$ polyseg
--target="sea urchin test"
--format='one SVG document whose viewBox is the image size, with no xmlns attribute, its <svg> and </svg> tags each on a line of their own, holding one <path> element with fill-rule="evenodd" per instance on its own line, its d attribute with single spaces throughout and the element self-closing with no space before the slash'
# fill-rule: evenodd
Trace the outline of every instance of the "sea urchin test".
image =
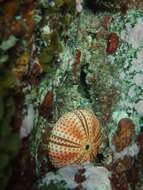
<svg viewBox="0 0 143 190">
<path fill-rule="evenodd" d="M 49 139 L 48 150 L 49 148 L 49 157 L 53 165 L 58 168 L 72 164 L 81 164 L 88 161 L 92 161 L 93 159 L 96 155 L 98 151 L 100 145 L 101 139 L 99 122 L 97 118 L 93 112 L 88 110 L 75 110 L 75 111 L 67 113 L 60 118 L 54 126 Z"/>
</svg>

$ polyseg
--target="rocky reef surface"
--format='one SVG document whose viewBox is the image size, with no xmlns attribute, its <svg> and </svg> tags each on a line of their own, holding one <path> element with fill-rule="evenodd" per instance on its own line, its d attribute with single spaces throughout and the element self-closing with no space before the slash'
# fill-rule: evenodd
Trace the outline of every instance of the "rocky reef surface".
<svg viewBox="0 0 143 190">
<path fill-rule="evenodd" d="M 2 0 L 0 4 L 0 93 L 0 126 L 0 156 L 1 160 L 0 175 L 1 187 L 4 189 L 29 190 L 33 189 L 47 190 L 54 189 L 60 190 L 65 189 L 110 190 L 142 190 L 143 172 L 142 174 L 143 158 L 143 78 L 143 16 L 142 3 L 132 1 L 115 4 L 104 1 L 99 5 L 97 0 L 93 7 L 87 5 L 90 1 L 73 0 L 63 1 L 65 0 L 48 1 L 42 0 L 38 1 L 28 0 L 24 1 L 10 0 Z M 80 165 L 69 165 L 59 169 L 55 168 L 50 162 L 48 145 L 51 132 L 59 118 L 66 113 L 82 109 L 93 110 L 99 121 L 101 130 L 101 144 L 97 156 L 95 156 L 92 163 L 87 162 Z M 104 8 L 96 11 L 96 7 Z M 83 126 L 87 120 L 84 118 Z"/>
</svg>

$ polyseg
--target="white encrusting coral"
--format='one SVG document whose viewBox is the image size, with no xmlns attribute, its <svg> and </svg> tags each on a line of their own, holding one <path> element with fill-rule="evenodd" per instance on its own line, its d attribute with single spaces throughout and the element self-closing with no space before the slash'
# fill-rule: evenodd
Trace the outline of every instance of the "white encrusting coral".
<svg viewBox="0 0 143 190">
<path fill-rule="evenodd" d="M 133 157 L 138 155 L 139 151 L 139 146 L 138 148 L 137 144 L 132 144 L 132 145 L 125 148 L 121 151 L 120 152 L 116 152 L 115 149 L 114 145 L 112 145 L 113 155 L 113 160 L 116 161 L 120 159 L 124 159 L 125 156 L 128 156 Z"/>
<path fill-rule="evenodd" d="M 132 45 L 133 48 L 138 48 L 141 44 L 142 41 L 143 43 L 143 29 L 142 31 L 143 25 L 143 21 L 141 20 L 139 20 L 136 25 L 132 28 L 130 24 L 127 23 L 126 26 L 125 30 L 123 30 L 121 34 L 121 38 L 127 42 Z"/>
<path fill-rule="evenodd" d="M 139 72 L 143 71 L 143 49 L 141 49 L 141 50 L 137 52 L 136 58 L 133 59 L 131 69 L 134 71 Z"/>
<path fill-rule="evenodd" d="M 82 5 L 82 0 L 76 0 L 76 10 L 79 14 L 81 12 L 83 8 Z"/>
<path fill-rule="evenodd" d="M 128 95 L 130 97 L 134 97 L 136 94 L 135 89 L 135 85 L 133 85 L 129 88 Z"/>
<path fill-rule="evenodd" d="M 136 73 L 136 74 L 133 79 L 133 82 L 138 86 L 143 87 L 143 74 L 141 73 Z"/>
<path fill-rule="evenodd" d="M 143 29 L 143 24 L 142 13 L 139 14 L 132 10 L 129 10 L 127 16 L 127 20 L 126 24 L 121 22 L 117 28 L 113 27 L 112 30 L 117 30 L 119 33 L 121 41 L 122 39 L 122 44 L 119 48 L 117 52 L 114 56 L 118 61 L 122 60 L 124 61 L 123 68 L 121 68 L 121 71 L 119 75 L 119 79 L 123 82 L 121 82 L 121 87 L 122 91 L 121 98 L 119 104 L 118 110 L 124 110 L 127 114 L 127 116 L 132 118 L 136 123 L 137 128 L 139 125 L 139 120 L 141 115 L 142 117 L 143 113 L 143 105 L 142 101 L 143 87 L 143 32 L 142 27 Z M 119 21 L 121 19 L 119 15 L 116 16 L 119 17 Z M 123 56 L 126 55 L 125 57 Z"/>
<path fill-rule="evenodd" d="M 138 101 L 135 105 L 135 108 L 137 112 L 140 116 L 143 116 L 143 100 Z"/>
<path fill-rule="evenodd" d="M 27 115 L 25 116 L 22 122 L 22 125 L 20 129 L 20 138 L 24 138 L 28 136 L 31 132 L 33 128 L 34 120 L 34 109 L 32 104 L 31 103 L 28 107 Z"/>
<path fill-rule="evenodd" d="M 82 187 L 83 185 L 84 189 L 91 190 L 109 190 L 111 189 L 109 177 L 110 177 L 110 173 L 106 168 L 102 167 L 95 167 L 91 165 L 89 168 L 89 166 L 85 166 L 86 170 L 85 174 L 86 178 L 86 180 L 87 181 L 83 182 Z"/>
<path fill-rule="evenodd" d="M 102 167 L 96 167 L 91 163 L 85 163 L 87 164 L 79 165 L 81 166 L 77 165 L 67 166 L 62 168 L 58 170 L 56 174 L 52 172 L 47 173 L 42 182 L 40 185 L 44 185 L 48 186 L 51 182 L 51 181 L 55 183 L 59 182 L 64 180 L 66 184 L 65 187 L 65 189 L 73 189 L 77 187 L 79 185 L 83 188 L 81 189 L 92 190 L 111 190 L 110 179 L 108 178 L 112 175 L 111 174 L 106 168 Z M 79 173 L 80 170 L 84 170 L 84 171 L 81 175 L 85 177 L 85 179 L 84 181 L 79 183 L 75 181 L 75 175 Z"/>
</svg>

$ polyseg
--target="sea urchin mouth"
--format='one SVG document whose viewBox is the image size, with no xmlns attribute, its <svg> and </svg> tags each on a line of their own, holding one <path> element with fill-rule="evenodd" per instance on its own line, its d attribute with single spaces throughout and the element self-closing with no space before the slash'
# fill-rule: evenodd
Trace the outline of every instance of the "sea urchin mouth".
<svg viewBox="0 0 143 190">
<path fill-rule="evenodd" d="M 85 144 L 85 150 L 89 150 L 90 146 L 88 143 L 86 146 Z"/>
</svg>

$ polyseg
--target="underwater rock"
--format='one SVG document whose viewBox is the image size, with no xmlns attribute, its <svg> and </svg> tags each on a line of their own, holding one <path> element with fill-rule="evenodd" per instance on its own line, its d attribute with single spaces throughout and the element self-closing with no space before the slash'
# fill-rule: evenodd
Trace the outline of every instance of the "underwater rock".
<svg viewBox="0 0 143 190">
<path fill-rule="evenodd" d="M 35 171 L 35 164 L 31 156 L 31 153 L 29 148 L 29 144 L 30 142 L 28 138 L 26 138 L 21 141 L 21 147 L 17 155 L 13 161 L 12 160 L 12 165 L 13 169 L 10 180 L 9 181 L 8 185 L 6 189 L 11 190 L 26 190 L 24 189 L 31 190 L 35 190 L 37 189 L 33 188 L 33 184 L 35 184 L 37 180 L 37 177 Z"/>
<path fill-rule="evenodd" d="M 52 131 L 50 136 L 48 148 L 49 148 L 49 157 L 53 165 L 58 168 L 64 166 L 72 164 L 80 164 L 87 161 L 92 161 L 93 159 L 96 155 L 98 151 L 100 144 L 101 139 L 100 134 L 100 128 L 98 119 L 96 117 L 93 112 L 86 110 L 75 110 L 75 111 L 67 113 L 60 118 L 55 125 Z"/>
<path fill-rule="evenodd" d="M 138 157 L 138 161 L 142 168 L 143 166 L 143 132 L 142 132 L 138 135 L 137 139 L 137 143 L 140 149 Z"/>
<path fill-rule="evenodd" d="M 117 130 L 113 137 L 112 142 L 115 147 L 116 151 L 118 152 L 122 151 L 125 147 L 127 147 L 131 144 L 133 137 L 135 133 L 135 125 L 131 119 L 127 118 L 124 118 L 119 121 Z"/>
<path fill-rule="evenodd" d="M 120 0 L 101 0 L 103 1 L 96 0 L 92 1 L 94 0 L 85 0 L 85 8 L 90 10 L 91 11 L 96 14 L 96 13 L 101 12 L 99 13 L 104 12 L 110 12 L 114 11 L 113 12 L 118 10 L 120 8 L 118 8 L 120 4 Z"/>
<path fill-rule="evenodd" d="M 18 20 L 14 20 L 12 23 L 12 25 L 10 27 L 10 33 L 11 33 L 16 36 L 20 36 L 18 37 L 23 36 L 24 36 L 26 32 L 24 26 L 23 28 L 22 22 Z"/>
<path fill-rule="evenodd" d="M 120 10 L 123 15 L 127 14 L 128 8 L 128 3 L 126 2 L 124 2 L 120 4 Z"/>
<path fill-rule="evenodd" d="M 140 150 L 143 150 L 143 132 L 142 132 L 138 135 L 137 139 L 137 143 L 140 148 Z"/>
<path fill-rule="evenodd" d="M 13 118 L 12 127 L 13 125 L 13 130 L 18 133 L 19 133 L 20 129 L 20 128 L 22 125 L 22 120 L 23 116 L 22 118 L 22 113 L 24 105 L 24 94 L 20 91 L 22 90 L 17 88 L 14 93 L 14 97 L 15 109 L 15 113 Z"/>
<path fill-rule="evenodd" d="M 132 190 L 133 190 L 137 189 L 135 188 L 139 180 L 139 171 L 137 166 L 136 165 L 136 155 L 133 157 L 127 155 L 123 157 L 125 158 L 117 160 L 112 166 L 112 174 L 111 181 L 113 190 L 119 190 L 126 189 L 128 190 L 130 184 Z"/>
<path fill-rule="evenodd" d="M 122 175 L 122 177 L 115 172 L 113 174 L 112 172 L 111 182 L 112 186 L 112 190 L 128 190 L 128 185 L 127 180 L 125 175 Z"/>
<path fill-rule="evenodd" d="M 137 9 L 142 10 L 143 8 L 143 1 L 141 0 L 126 0 L 125 2 L 127 3 L 128 7 L 128 9 L 132 9 L 139 10 Z"/>
<path fill-rule="evenodd" d="M 4 16 L 3 14 L 4 18 L 4 21 L 6 25 L 11 24 L 10 22 L 12 21 L 16 13 L 18 6 L 19 2 L 18 4 L 17 0 L 11 0 L 13 1 L 9 0 L 5 2 L 4 7 Z"/>
<path fill-rule="evenodd" d="M 28 10 L 28 11 L 23 13 L 23 19 L 25 20 L 26 26 L 27 31 L 28 35 L 31 35 L 34 30 L 35 25 L 34 16 L 34 10 Z"/>
<path fill-rule="evenodd" d="M 119 38 L 117 34 L 115 33 L 110 33 L 107 39 L 107 45 L 106 50 L 107 54 L 111 54 L 115 53 L 119 45 Z"/>
<path fill-rule="evenodd" d="M 138 182 L 139 180 L 139 169 L 137 165 L 137 155 L 134 155 L 134 157 L 129 156 L 131 155 L 126 155 L 121 159 L 117 160 L 112 166 L 112 174 L 111 181 L 113 188 L 113 190 L 120 190 L 124 189 L 124 188 L 128 190 L 129 186 L 131 187 L 131 190 L 135 190 Z"/>
</svg>

